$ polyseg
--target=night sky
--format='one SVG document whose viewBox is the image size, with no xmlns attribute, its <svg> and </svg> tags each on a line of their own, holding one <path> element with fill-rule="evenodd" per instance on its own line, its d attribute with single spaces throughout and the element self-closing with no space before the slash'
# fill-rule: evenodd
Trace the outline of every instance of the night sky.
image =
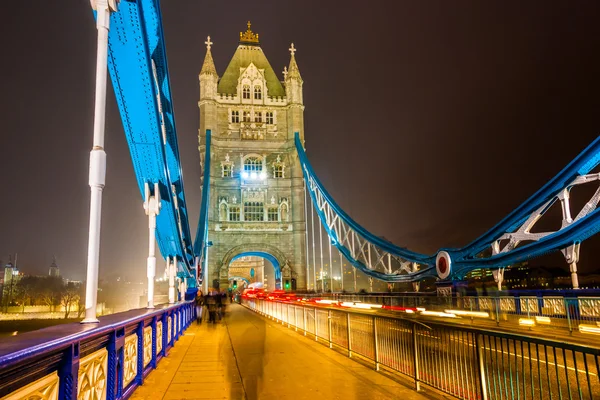
<svg viewBox="0 0 600 400">
<path fill-rule="evenodd" d="M 309 158 L 331 195 L 360 223 L 377 234 L 412 250 L 430 253 L 442 246 L 462 246 L 481 234 L 536 191 L 600 133 L 600 3 L 596 1 L 367 1 L 171 1 L 163 1 L 164 26 L 178 134 L 193 236 L 200 207 L 199 160 L 197 145 L 199 84 L 198 76 L 204 56 L 206 35 L 211 35 L 217 72 L 223 74 L 249 18 L 278 77 L 289 62 L 289 44 L 294 41 L 298 63 L 304 82 L 306 144 Z M 1 116 L 1 199 L 0 259 L 7 262 L 9 253 L 18 252 L 20 269 L 27 273 L 45 273 L 55 254 L 63 275 L 74 280 L 85 278 L 89 209 L 88 164 L 92 142 L 96 31 L 89 0 L 65 0 L 50 8 L 47 3 L 12 1 L 4 5 L 0 34 L 3 39 Z M 111 86 L 107 101 L 106 150 L 108 157 L 102 221 L 101 276 L 145 277 L 147 250 L 147 222 Z M 598 239 L 583 243 L 581 268 L 584 272 L 597 269 Z M 567 265 L 556 257 L 556 265 Z"/>
</svg>

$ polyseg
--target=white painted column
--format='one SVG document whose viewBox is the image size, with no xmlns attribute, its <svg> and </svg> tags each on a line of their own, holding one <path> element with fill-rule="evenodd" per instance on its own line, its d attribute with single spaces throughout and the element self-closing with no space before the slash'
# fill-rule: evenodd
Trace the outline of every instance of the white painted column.
<svg viewBox="0 0 600 400">
<path fill-rule="evenodd" d="M 154 280 L 156 272 L 156 261 L 155 252 L 156 242 L 155 238 L 156 232 L 156 216 L 159 214 L 161 206 L 159 187 L 158 183 L 154 183 L 154 195 L 150 195 L 150 186 L 147 182 L 145 185 L 145 201 L 143 206 L 146 214 L 149 220 L 149 251 L 147 261 L 148 297 L 148 303 L 147 308 L 151 309 L 154 308 Z"/>
<path fill-rule="evenodd" d="M 578 277 L 577 272 L 577 262 L 579 261 L 580 249 L 580 243 L 576 243 L 562 250 L 563 255 L 565 256 L 566 260 L 570 267 L 571 276 L 573 289 L 579 289 Z"/>
<path fill-rule="evenodd" d="M 578 279 L 577 270 L 577 264 L 574 262 L 570 264 L 570 270 L 571 274 L 572 282 L 573 289 L 579 289 Z"/>
<path fill-rule="evenodd" d="M 110 21 L 110 12 L 117 10 L 116 4 L 118 0 L 91 0 L 91 7 L 97 11 L 97 53 L 94 121 L 93 148 L 90 154 L 89 183 L 91 190 L 87 269 L 86 284 L 85 317 L 82 323 L 98 323 L 96 314 L 98 281 L 101 217 L 102 192 L 105 185 L 106 165 L 106 154 L 104 150 L 105 114 L 107 78 L 107 58 L 108 36 Z"/>
<path fill-rule="evenodd" d="M 420 288 L 420 282 L 413 282 L 412 284 L 414 292 L 419 292 Z M 412 262 L 412 272 L 417 272 L 418 270 L 418 265 L 416 262 Z"/>
<path fill-rule="evenodd" d="M 168 270 L 169 280 L 169 303 L 175 303 L 175 270 L 176 260 L 172 259 L 169 264 Z"/>
</svg>

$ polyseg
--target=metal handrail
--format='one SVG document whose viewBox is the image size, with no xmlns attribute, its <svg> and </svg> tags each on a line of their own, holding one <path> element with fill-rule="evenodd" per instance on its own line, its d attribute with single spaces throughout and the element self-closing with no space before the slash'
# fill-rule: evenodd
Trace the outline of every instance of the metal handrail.
<svg viewBox="0 0 600 400">
<path fill-rule="evenodd" d="M 95 388 L 103 388 L 102 398 L 110 400 L 128 397 L 143 381 L 148 372 L 156 367 L 159 360 L 163 358 L 196 316 L 192 301 L 159 306 L 153 310 L 134 310 L 102 317 L 98 326 L 82 325 L 78 323 L 61 325 L 23 334 L 0 342 L 0 397 L 29 398 L 36 391 L 55 394 L 47 398 L 80 398 Z"/>
<path fill-rule="evenodd" d="M 343 348 L 351 358 L 356 354 L 373 362 L 377 371 L 381 366 L 412 378 L 417 391 L 424 384 L 461 399 L 560 399 L 564 398 L 593 399 L 600 398 L 600 349 L 556 340 L 436 322 L 426 324 L 409 318 L 327 307 L 320 307 L 298 302 L 271 301 L 263 299 L 243 299 L 244 306 L 283 323 L 305 335 L 309 335 L 331 347 Z"/>
</svg>

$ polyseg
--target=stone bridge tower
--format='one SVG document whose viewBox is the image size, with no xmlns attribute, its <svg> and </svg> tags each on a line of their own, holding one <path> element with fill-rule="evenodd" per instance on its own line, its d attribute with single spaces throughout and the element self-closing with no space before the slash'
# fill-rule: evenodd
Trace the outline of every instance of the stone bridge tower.
<svg viewBox="0 0 600 400">
<path fill-rule="evenodd" d="M 228 271 L 231 261 L 242 255 L 262 256 L 275 265 L 276 286 L 288 289 L 306 289 L 306 229 L 304 203 L 304 182 L 294 143 L 294 131 L 304 138 L 302 81 L 294 54 L 296 50 L 292 44 L 290 49 L 291 57 L 289 65 L 283 72 L 283 81 L 279 80 L 261 48 L 257 33 L 252 32 L 249 21 L 247 31 L 240 34 L 239 44 L 225 72 L 219 77 L 212 57 L 210 36 L 206 42 L 207 51 L 199 77 L 200 85 L 200 114 L 199 147 L 202 166 L 204 162 L 206 129 L 212 131 L 208 241 L 213 242 L 208 252 L 208 267 L 205 272 L 205 286 L 214 286 L 218 282 L 221 289 L 228 287 Z M 265 274 L 274 273 L 265 268 Z"/>
</svg>

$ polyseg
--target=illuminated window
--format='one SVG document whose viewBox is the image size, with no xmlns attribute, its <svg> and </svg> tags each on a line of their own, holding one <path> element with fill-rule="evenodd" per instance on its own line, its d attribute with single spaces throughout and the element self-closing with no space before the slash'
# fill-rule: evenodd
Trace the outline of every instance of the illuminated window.
<svg viewBox="0 0 600 400">
<path fill-rule="evenodd" d="M 262 100 L 262 90 L 260 86 L 255 86 L 254 89 L 254 99 L 260 100 L 261 98 Z"/>
<path fill-rule="evenodd" d="M 266 123 L 270 125 L 274 124 L 274 113 L 272 112 L 267 112 L 266 115 Z"/>
<path fill-rule="evenodd" d="M 252 156 L 251 157 L 247 157 L 244 161 L 244 171 L 249 173 L 254 172 L 261 172 L 263 167 L 262 160 L 260 157 Z"/>
<path fill-rule="evenodd" d="M 230 206 L 229 209 L 229 221 L 240 221 L 240 207 L 238 206 Z"/>
<path fill-rule="evenodd" d="M 232 166 L 227 164 L 224 164 L 222 167 L 222 177 L 231 177 L 232 175 Z"/>
<path fill-rule="evenodd" d="M 273 222 L 279 221 L 278 220 L 278 208 L 276 207 L 269 207 L 268 210 L 268 221 Z"/>
<path fill-rule="evenodd" d="M 278 155 L 276 161 L 272 162 L 273 172 L 273 177 L 276 178 L 284 178 L 285 176 L 285 163 L 281 161 L 281 157 L 282 156 Z"/>
<path fill-rule="evenodd" d="M 250 111 L 244 111 L 243 114 L 243 122 L 250 122 L 251 120 L 251 116 Z"/>
<path fill-rule="evenodd" d="M 283 178 L 284 176 L 284 169 L 283 165 L 276 165 L 274 168 L 274 178 Z"/>
<path fill-rule="evenodd" d="M 250 99 L 250 86 L 248 85 L 243 85 L 243 99 Z"/>
<path fill-rule="evenodd" d="M 264 221 L 264 202 L 244 202 L 244 221 Z"/>
<path fill-rule="evenodd" d="M 256 123 L 262 123 L 262 113 L 260 112 L 255 112 L 255 118 L 254 118 Z"/>
<path fill-rule="evenodd" d="M 231 113 L 231 123 L 238 123 L 240 122 L 240 118 L 239 111 L 235 110 L 232 110 Z"/>
</svg>

